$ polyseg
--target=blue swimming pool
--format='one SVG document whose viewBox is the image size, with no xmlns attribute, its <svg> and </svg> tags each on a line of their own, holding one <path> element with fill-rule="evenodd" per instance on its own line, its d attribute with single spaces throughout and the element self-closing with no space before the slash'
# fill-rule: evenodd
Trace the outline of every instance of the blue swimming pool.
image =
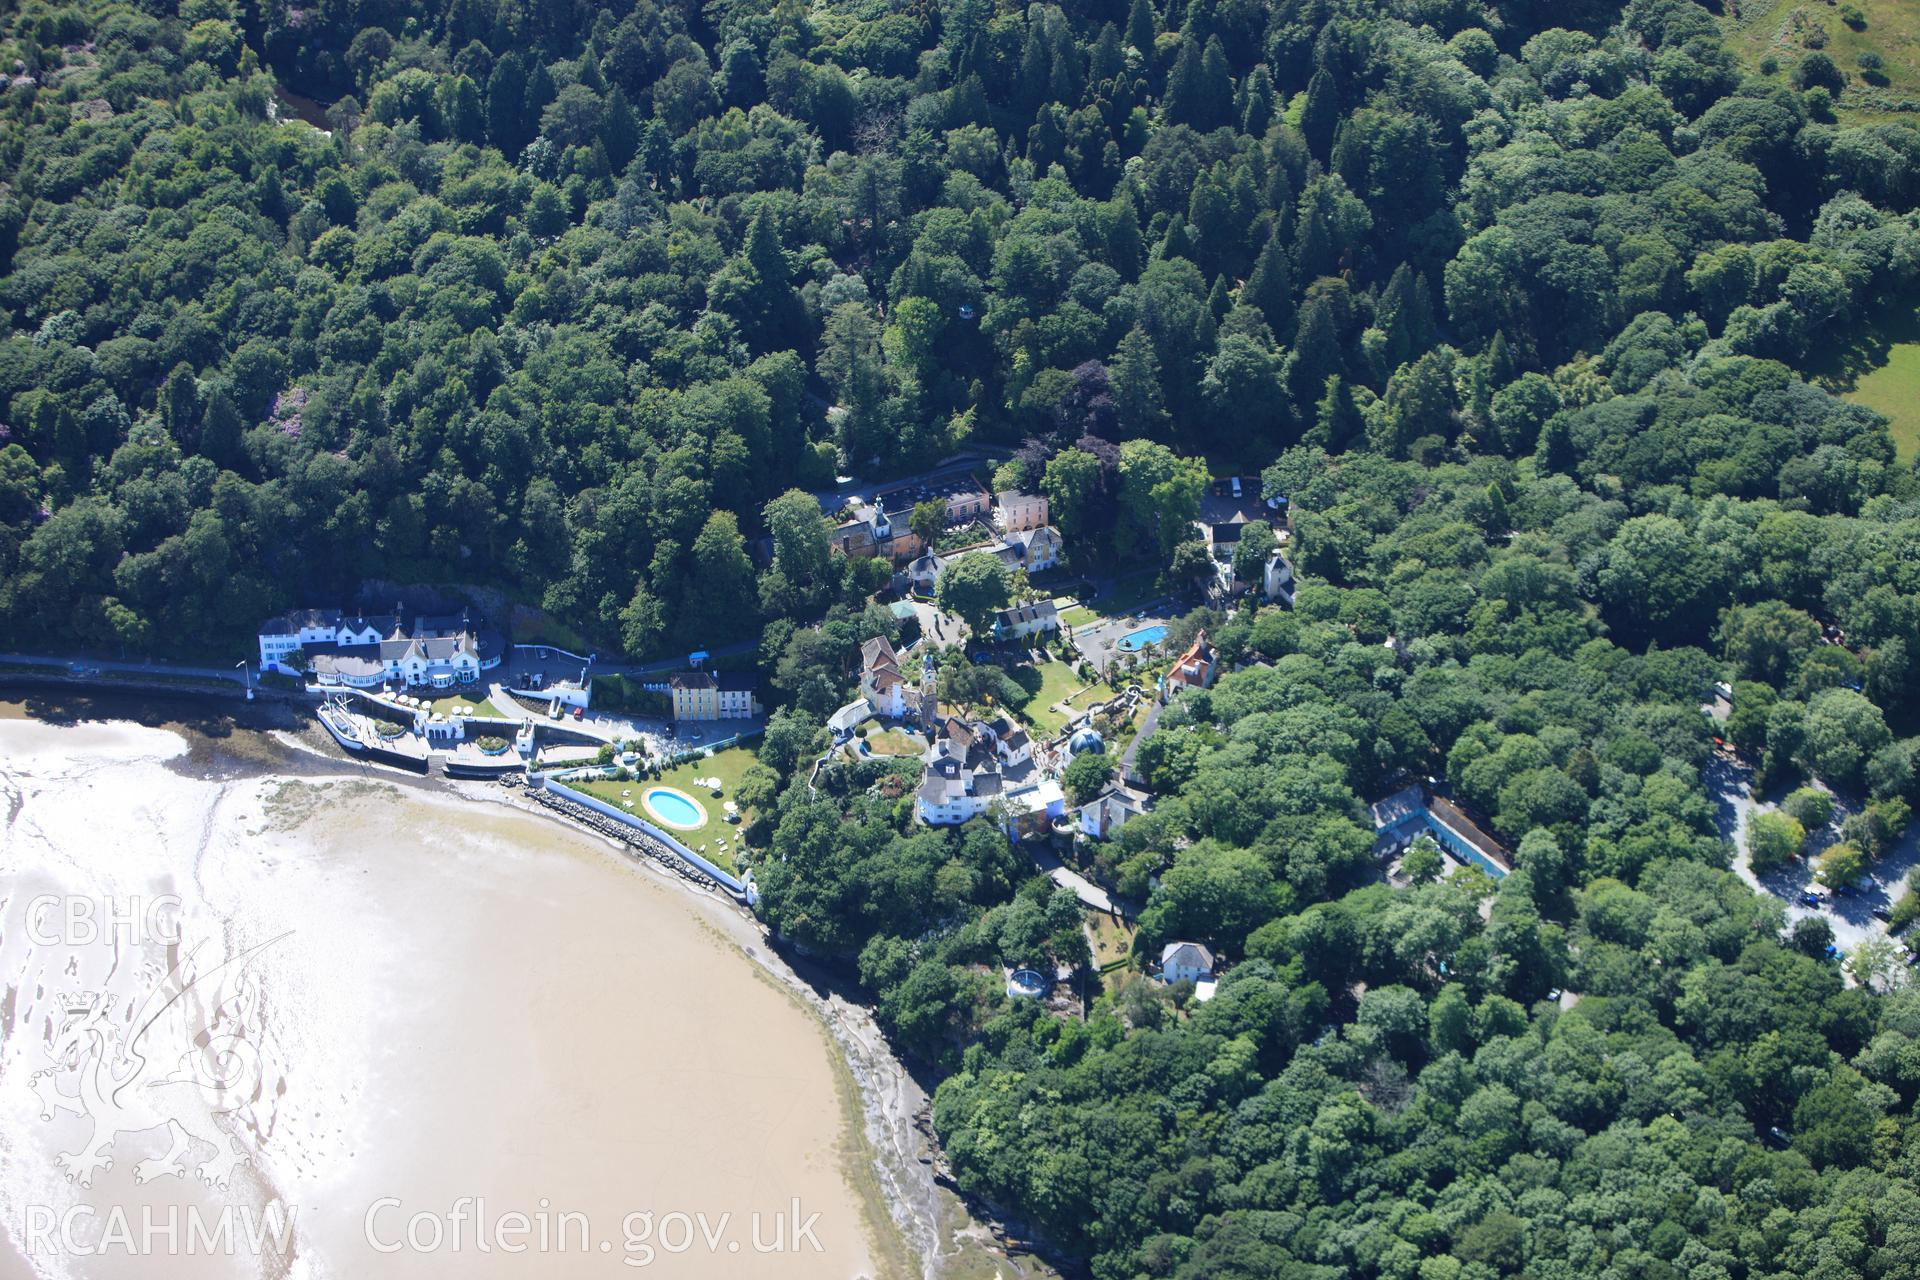
<svg viewBox="0 0 1920 1280">
<path fill-rule="evenodd" d="M 669 788 L 655 788 L 645 792 L 644 799 L 647 808 L 654 816 L 670 826 L 683 829 L 696 828 L 704 824 L 707 815 L 699 804 L 679 791 Z"/>
<path fill-rule="evenodd" d="M 1136 630 L 1125 635 L 1120 641 L 1118 647 L 1124 651 L 1133 652 L 1162 641 L 1168 633 L 1168 627 L 1164 625 L 1156 625 Z"/>
</svg>

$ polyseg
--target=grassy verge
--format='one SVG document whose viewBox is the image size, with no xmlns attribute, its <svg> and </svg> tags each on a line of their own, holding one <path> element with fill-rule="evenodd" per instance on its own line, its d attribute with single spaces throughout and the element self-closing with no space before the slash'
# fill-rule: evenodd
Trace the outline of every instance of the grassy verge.
<svg viewBox="0 0 1920 1280">
<path fill-rule="evenodd" d="M 514 641 L 519 644 L 546 645 L 564 649 L 574 653 L 587 653 L 590 644 L 574 629 L 540 611 L 529 610 L 516 617 Z"/>
</svg>

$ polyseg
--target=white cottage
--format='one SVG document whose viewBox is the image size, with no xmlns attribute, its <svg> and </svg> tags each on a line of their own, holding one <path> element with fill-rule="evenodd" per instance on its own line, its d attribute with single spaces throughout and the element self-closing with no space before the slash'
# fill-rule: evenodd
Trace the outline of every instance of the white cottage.
<svg viewBox="0 0 1920 1280">
<path fill-rule="evenodd" d="M 1183 981 L 1199 982 L 1212 977 L 1215 960 L 1209 949 L 1201 944 L 1188 941 L 1168 943 L 1163 949 L 1161 957 L 1161 977 L 1164 982 L 1171 984 Z"/>
</svg>

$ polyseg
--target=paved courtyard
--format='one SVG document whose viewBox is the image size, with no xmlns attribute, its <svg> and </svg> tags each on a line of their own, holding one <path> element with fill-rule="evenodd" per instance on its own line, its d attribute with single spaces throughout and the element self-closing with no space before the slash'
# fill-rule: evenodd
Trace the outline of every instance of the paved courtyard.
<svg viewBox="0 0 1920 1280">
<path fill-rule="evenodd" d="M 1082 654 L 1104 676 L 1115 661 L 1128 651 L 1121 644 L 1130 634 L 1153 627 L 1171 625 L 1172 616 L 1150 608 L 1131 614 L 1098 620 L 1072 629 L 1072 638 Z M 1134 651 L 1149 657 L 1166 656 L 1165 644 L 1161 643 L 1146 649 Z"/>
<path fill-rule="evenodd" d="M 1804 857 L 1763 878 L 1754 875 L 1745 845 L 1745 831 L 1753 813 L 1774 808 L 1778 796 L 1763 796 L 1756 800 L 1751 791 L 1752 769 L 1743 763 L 1717 754 L 1705 771 L 1705 783 L 1716 804 L 1719 829 L 1736 847 L 1734 869 L 1750 886 L 1781 901 L 1789 924 L 1815 914 L 1825 918 L 1833 932 L 1835 946 L 1844 954 L 1870 938 L 1887 938 L 1887 925 L 1872 915 L 1875 908 L 1885 909 L 1906 892 L 1905 877 L 1920 858 L 1920 824 L 1915 825 L 1880 859 L 1873 864 L 1869 875 L 1850 896 L 1831 896 L 1817 907 L 1804 904 L 1802 895 L 1816 886 L 1808 860 Z"/>
</svg>

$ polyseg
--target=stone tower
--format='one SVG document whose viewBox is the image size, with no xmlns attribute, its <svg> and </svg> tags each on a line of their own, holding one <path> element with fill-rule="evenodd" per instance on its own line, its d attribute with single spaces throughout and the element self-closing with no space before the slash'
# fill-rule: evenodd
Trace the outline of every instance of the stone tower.
<svg viewBox="0 0 1920 1280">
<path fill-rule="evenodd" d="M 919 700 L 919 711 L 922 728 L 931 732 L 938 718 L 937 672 L 933 656 L 930 650 L 923 658 Z"/>
</svg>

